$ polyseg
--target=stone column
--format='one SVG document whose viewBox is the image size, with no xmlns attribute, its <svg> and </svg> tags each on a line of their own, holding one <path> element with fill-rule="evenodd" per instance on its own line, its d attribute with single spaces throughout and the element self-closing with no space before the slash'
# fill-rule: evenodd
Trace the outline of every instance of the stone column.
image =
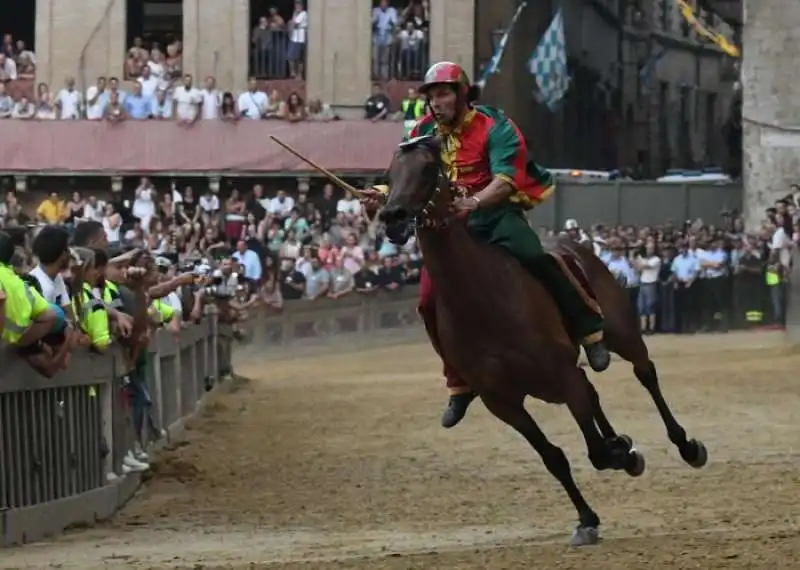
<svg viewBox="0 0 800 570">
<path fill-rule="evenodd" d="M 430 3 L 430 62 L 445 61 L 450 61 L 458 64 L 467 71 L 471 78 L 475 72 L 474 54 L 475 48 L 475 17 L 476 9 L 475 2 L 466 2 L 462 0 L 439 0 Z"/>
<path fill-rule="evenodd" d="M 210 75 L 217 79 L 218 88 L 222 90 L 240 91 L 246 88 L 248 71 L 249 57 L 248 51 L 250 38 L 249 7 L 247 0 L 183 0 L 184 54 L 183 64 L 185 72 L 193 75 L 197 86 L 201 85 L 204 78 Z"/>
<path fill-rule="evenodd" d="M 370 92 L 371 72 L 371 0 L 312 0 L 308 5 L 309 20 L 308 37 L 307 79 L 306 85 L 308 99 L 321 98 L 324 102 L 337 106 L 354 106 L 360 109 Z"/>
<path fill-rule="evenodd" d="M 797 40 L 797 32 L 800 28 L 800 3 L 793 0 L 743 0 L 743 40 L 744 55 L 742 65 L 743 103 L 743 170 L 745 215 L 748 228 L 756 228 L 763 216 L 764 209 L 771 206 L 775 200 L 787 194 L 790 184 L 800 181 L 800 83 L 797 79 L 797 63 L 800 59 L 800 44 Z"/>
</svg>

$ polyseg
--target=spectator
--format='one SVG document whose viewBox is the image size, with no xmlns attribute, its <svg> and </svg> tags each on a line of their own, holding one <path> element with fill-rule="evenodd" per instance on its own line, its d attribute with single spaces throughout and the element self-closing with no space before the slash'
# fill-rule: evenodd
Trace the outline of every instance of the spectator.
<svg viewBox="0 0 800 570">
<path fill-rule="evenodd" d="M 294 268 L 294 264 L 283 265 L 286 268 L 281 270 L 281 285 L 280 290 L 282 298 L 288 300 L 298 300 L 302 298 L 305 293 L 306 278 L 303 274 Z"/>
<path fill-rule="evenodd" d="M 86 220 L 85 215 L 86 200 L 83 200 L 79 192 L 73 192 L 71 199 L 66 204 L 66 209 L 67 213 L 66 222 L 69 227 L 74 228 L 78 223 Z"/>
<path fill-rule="evenodd" d="M 283 306 L 283 299 L 279 283 L 278 267 L 277 262 L 271 254 L 264 257 L 264 276 L 260 292 L 260 297 L 263 304 L 270 309 L 278 311 L 282 310 Z"/>
<path fill-rule="evenodd" d="M 285 111 L 283 114 L 283 118 L 290 122 L 298 122 L 306 120 L 306 112 L 304 103 L 297 92 L 292 92 L 287 101 L 285 107 Z"/>
<path fill-rule="evenodd" d="M 307 110 L 308 120 L 318 122 L 328 122 L 334 120 L 338 120 L 339 118 L 329 105 L 324 103 L 319 99 L 313 99 L 308 103 Z"/>
<path fill-rule="evenodd" d="M 105 110 L 105 119 L 113 123 L 121 122 L 128 118 L 127 114 L 122 103 L 121 96 L 121 92 L 117 91 L 111 91 L 109 95 L 109 100 Z"/>
<path fill-rule="evenodd" d="M 363 249 L 358 244 L 355 234 L 351 233 L 346 237 L 346 244 L 339 250 L 339 255 L 343 260 L 343 267 L 355 276 L 362 267 L 365 260 L 365 254 Z"/>
<path fill-rule="evenodd" d="M 234 259 L 241 264 L 244 270 L 244 277 L 254 283 L 259 283 L 262 276 L 262 268 L 261 261 L 257 253 L 249 248 L 245 240 L 239 240 L 237 243 L 237 250 L 233 255 Z"/>
<path fill-rule="evenodd" d="M 236 103 L 232 94 L 226 91 L 222 96 L 220 108 L 220 118 L 227 121 L 237 121 L 241 116 L 238 110 Z"/>
<path fill-rule="evenodd" d="M 113 98 L 115 96 L 120 105 L 124 103 L 124 100 L 126 96 L 125 92 L 119 89 L 119 81 L 116 77 L 112 77 L 108 79 L 109 98 Z"/>
<path fill-rule="evenodd" d="M 155 98 L 151 100 L 151 108 L 150 112 L 151 118 L 158 120 L 171 120 L 173 116 L 173 103 L 171 99 L 169 99 L 166 88 L 162 86 L 157 89 Z"/>
<path fill-rule="evenodd" d="M 190 124 L 196 122 L 200 117 L 200 108 L 203 102 L 203 96 L 201 92 L 193 86 L 193 77 L 188 74 L 184 76 L 183 85 L 176 88 L 173 95 L 174 109 L 174 115 L 178 122 Z"/>
<path fill-rule="evenodd" d="M 17 66 L 17 77 L 20 79 L 26 79 L 31 80 L 35 78 L 36 70 L 35 62 L 30 52 L 23 52 L 18 57 L 16 62 Z"/>
<path fill-rule="evenodd" d="M 153 75 L 149 66 L 145 65 L 141 70 L 141 75 L 136 80 L 141 88 L 141 95 L 147 99 L 151 99 L 155 97 L 158 90 L 161 85 L 161 81 Z"/>
<path fill-rule="evenodd" d="M 374 78 L 386 80 L 390 79 L 391 59 L 391 53 L 395 38 L 395 32 L 399 24 L 399 19 L 396 9 L 389 5 L 388 0 L 380 0 L 379 5 L 372 10 L 372 73 Z"/>
<path fill-rule="evenodd" d="M 96 85 L 89 87 L 86 94 L 87 108 L 86 113 L 87 119 L 94 120 L 101 120 L 105 115 L 105 109 L 108 103 L 108 93 L 106 87 L 106 77 L 98 77 Z"/>
<path fill-rule="evenodd" d="M 205 80 L 204 87 L 201 92 L 202 100 L 201 108 L 202 114 L 202 119 L 207 120 L 214 120 L 219 118 L 220 114 L 220 108 L 222 104 L 222 95 L 216 87 L 215 79 L 209 75 Z"/>
<path fill-rule="evenodd" d="M 287 194 L 285 190 L 281 189 L 277 193 L 275 198 L 271 199 L 267 208 L 267 212 L 276 216 L 282 219 L 288 217 L 293 209 L 295 208 L 295 200 Z"/>
<path fill-rule="evenodd" d="M 242 117 L 254 120 L 259 120 L 265 117 L 266 112 L 269 106 L 269 99 L 266 94 L 258 89 L 257 81 L 254 77 L 249 80 L 248 91 L 242 93 L 238 100 L 238 109 Z"/>
<path fill-rule="evenodd" d="M 365 265 L 362 266 L 353 274 L 354 286 L 355 291 L 364 295 L 375 295 L 380 289 L 378 276 L 370 269 Z"/>
<path fill-rule="evenodd" d="M 83 113 L 83 99 L 81 93 L 75 89 L 75 81 L 73 77 L 68 77 L 65 82 L 65 87 L 58 92 L 55 101 L 55 107 L 58 109 L 59 119 L 80 119 Z"/>
<path fill-rule="evenodd" d="M 344 266 L 344 259 L 340 257 L 335 259 L 334 266 L 330 270 L 330 288 L 328 294 L 328 298 L 337 299 L 349 294 L 353 291 L 355 286 L 353 276 Z"/>
<path fill-rule="evenodd" d="M 225 235 L 229 243 L 236 242 L 234 241 L 240 239 L 245 221 L 245 203 L 237 189 L 233 188 L 230 196 L 225 203 L 225 218 L 224 223 Z"/>
<path fill-rule="evenodd" d="M 43 298 L 49 303 L 62 308 L 67 314 L 71 313 L 70 298 L 62 273 L 69 268 L 71 258 L 69 250 L 69 234 L 63 227 L 48 225 L 41 229 L 34 240 L 32 246 L 33 253 L 38 260 L 38 264 L 29 274 L 38 281 Z"/>
<path fill-rule="evenodd" d="M 656 329 L 656 311 L 658 304 L 658 295 L 659 275 L 662 261 L 656 250 L 656 246 L 654 238 L 648 238 L 643 255 L 636 256 L 635 269 L 640 272 L 640 287 L 637 301 L 641 330 L 646 334 L 653 334 Z"/>
<path fill-rule="evenodd" d="M 375 83 L 372 88 L 372 95 L 365 101 L 365 118 L 375 122 L 385 119 L 389 112 L 390 104 L 390 100 L 383 92 L 379 84 Z"/>
<path fill-rule="evenodd" d="M 688 244 L 682 240 L 678 244 L 678 254 L 672 262 L 672 270 L 676 293 L 676 331 L 684 333 L 696 331 L 697 325 L 695 297 L 692 288 L 699 275 L 700 267 L 696 256 L 690 254 Z"/>
<path fill-rule="evenodd" d="M 425 35 L 421 30 L 416 27 L 413 21 L 410 20 L 405 23 L 405 28 L 399 32 L 398 38 L 400 53 L 400 78 L 407 80 L 413 77 L 418 77 L 422 74 L 423 54 Z"/>
<path fill-rule="evenodd" d="M 98 200 L 96 196 L 90 194 L 87 199 L 84 208 L 84 215 L 85 221 L 101 222 L 105 209 L 105 204 L 101 201 Z"/>
<path fill-rule="evenodd" d="M 342 214 L 351 219 L 359 217 L 362 211 L 360 202 L 356 197 L 348 194 L 337 202 L 337 212 Z"/>
<path fill-rule="evenodd" d="M 391 292 L 401 290 L 405 282 L 404 276 L 401 268 L 397 265 L 395 257 L 385 257 L 383 260 L 383 266 L 380 268 L 378 276 L 378 282 L 381 288 Z"/>
<path fill-rule="evenodd" d="M 105 214 L 101 220 L 109 247 L 115 248 L 121 246 L 121 240 L 122 220 L 120 215 L 115 209 L 114 205 L 110 203 L 105 205 Z"/>
<path fill-rule="evenodd" d="M 203 195 L 199 198 L 199 204 L 201 211 L 201 218 L 204 225 L 209 226 L 214 224 L 220 212 L 220 204 L 218 196 L 212 192 L 211 188 L 207 188 Z"/>
<path fill-rule="evenodd" d="M 309 231 L 309 226 L 307 220 L 300 216 L 300 209 L 296 207 L 291 210 L 289 215 L 284 222 L 284 232 L 294 232 L 299 242 L 303 242 Z"/>
<path fill-rule="evenodd" d="M 156 214 L 156 209 L 157 193 L 149 178 L 142 177 L 139 184 L 135 190 L 132 212 L 133 216 L 139 219 L 146 233 L 150 226 L 150 222 Z"/>
<path fill-rule="evenodd" d="M 57 192 L 51 192 L 40 204 L 36 211 L 37 219 L 42 222 L 48 224 L 59 224 L 67 218 L 66 206 L 63 200 L 61 200 Z"/>
<path fill-rule="evenodd" d="M 41 95 L 36 108 L 35 118 L 41 120 L 53 120 L 57 119 L 58 111 L 56 106 L 52 104 L 49 93 L 46 92 Z"/>
<path fill-rule="evenodd" d="M 134 120 L 144 120 L 148 119 L 152 116 L 153 106 L 153 101 L 143 95 L 143 85 L 138 82 L 134 84 L 133 93 L 129 96 L 125 98 L 124 105 L 127 116 Z"/>
<path fill-rule="evenodd" d="M 17 67 L 15 61 L 4 53 L 0 53 L 0 82 L 8 82 L 17 79 Z"/>
<path fill-rule="evenodd" d="M 0 82 L 0 119 L 11 118 L 14 108 L 14 102 L 10 95 L 8 95 L 7 91 L 6 84 Z"/>
<path fill-rule="evenodd" d="M 268 99 L 269 102 L 265 109 L 264 114 L 265 118 L 272 119 L 282 119 L 286 118 L 286 104 L 280 91 L 274 88 L 270 93 Z"/>
<path fill-rule="evenodd" d="M 23 95 L 15 105 L 12 111 L 12 118 L 19 119 L 31 119 L 35 118 L 36 108 L 33 103 L 30 102 L 27 97 Z"/>
<path fill-rule="evenodd" d="M 296 1 L 293 16 L 289 23 L 289 30 L 290 38 L 287 57 L 289 62 L 290 76 L 294 79 L 303 79 L 305 75 L 304 72 L 306 53 L 307 34 L 308 22 L 308 14 L 302 1 Z"/>
<path fill-rule="evenodd" d="M 306 298 L 313 301 L 321 297 L 326 297 L 330 289 L 331 278 L 329 272 L 322 265 L 320 261 L 316 256 L 312 256 L 310 262 L 310 268 L 306 277 L 306 288 L 305 292 Z"/>
<path fill-rule="evenodd" d="M 418 120 L 422 118 L 426 113 L 425 100 L 420 98 L 416 89 L 411 86 L 408 90 L 407 97 L 401 102 L 401 109 L 402 117 L 406 134 L 411 130 Z"/>
<path fill-rule="evenodd" d="M 285 239 L 280 249 L 279 254 L 281 260 L 291 260 L 293 265 L 296 259 L 300 257 L 300 251 L 301 247 L 300 243 L 296 238 L 294 231 L 290 230 L 285 233 Z"/>
<path fill-rule="evenodd" d="M 173 82 L 177 81 L 183 75 L 182 58 L 182 47 L 180 41 L 174 41 L 167 46 L 167 53 L 164 61 L 165 71 L 165 75 L 164 79 Z"/>
</svg>

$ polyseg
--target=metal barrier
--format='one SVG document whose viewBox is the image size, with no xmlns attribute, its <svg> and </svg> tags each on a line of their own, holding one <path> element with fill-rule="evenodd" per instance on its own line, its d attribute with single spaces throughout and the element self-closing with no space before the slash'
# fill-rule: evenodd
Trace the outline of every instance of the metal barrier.
<svg viewBox="0 0 800 570">
<path fill-rule="evenodd" d="M 422 79 L 429 64 L 429 43 L 424 33 L 417 29 L 404 29 L 397 33 L 381 33 L 376 30 L 373 31 L 372 44 L 372 79 L 385 81 L 392 80 L 410 81 Z"/>
<path fill-rule="evenodd" d="M 141 481 L 135 472 L 109 481 L 108 473 L 121 473 L 122 459 L 131 448 L 134 437 L 123 384 L 130 370 L 120 350 L 115 348 L 102 355 L 84 353 L 74 354 L 67 370 L 50 379 L 38 375 L 10 349 L 0 353 L 0 361 L 5 372 L 0 383 L 0 545 L 5 546 L 34 541 L 61 532 L 71 525 L 92 523 L 109 517 L 132 496 Z M 169 438 L 181 429 L 186 418 L 194 414 L 216 381 L 230 371 L 230 327 L 208 320 L 182 331 L 177 339 L 166 331 L 158 331 L 150 346 L 150 376 L 147 380 L 155 422 L 166 429 Z M 218 358 L 219 344 L 228 347 L 225 358 Z"/>
</svg>

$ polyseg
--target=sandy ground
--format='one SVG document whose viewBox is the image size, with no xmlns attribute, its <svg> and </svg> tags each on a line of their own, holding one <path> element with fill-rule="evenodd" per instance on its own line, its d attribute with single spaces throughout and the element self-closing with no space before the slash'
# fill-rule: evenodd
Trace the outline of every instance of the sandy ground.
<svg viewBox="0 0 800 570">
<path fill-rule="evenodd" d="M 594 377 L 609 416 L 619 431 L 630 434 L 647 459 L 647 473 L 635 480 L 622 473 L 596 473 L 590 466 L 580 434 L 566 409 L 531 401 L 529 407 L 547 434 L 565 448 L 583 492 L 603 520 L 601 544 L 576 550 L 567 546 L 575 515 L 565 495 L 524 441 L 475 403 L 463 424 L 448 432 L 437 426 L 446 395 L 437 375 L 439 366 L 428 346 L 417 344 L 242 365 L 237 372 L 251 379 L 229 394 L 218 395 L 201 418 L 191 424 L 185 438 L 158 458 L 156 475 L 116 519 L 92 530 L 76 531 L 53 541 L 0 552 L 0 568 L 252 569 L 459 569 L 492 570 L 521 568 L 627 570 L 643 568 L 761 569 L 800 568 L 800 531 L 797 526 L 800 503 L 800 381 L 800 354 L 782 346 L 782 337 L 768 333 L 654 339 L 650 343 L 668 399 L 689 432 L 707 443 L 711 461 L 703 471 L 685 466 L 667 440 L 657 414 L 625 363 L 615 363 L 607 373 Z"/>
</svg>

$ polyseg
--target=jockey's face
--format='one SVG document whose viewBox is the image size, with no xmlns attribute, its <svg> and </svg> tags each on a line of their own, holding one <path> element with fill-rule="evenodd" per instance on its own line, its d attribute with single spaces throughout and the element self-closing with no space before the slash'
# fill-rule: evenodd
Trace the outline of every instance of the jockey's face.
<svg viewBox="0 0 800 570">
<path fill-rule="evenodd" d="M 453 86 L 448 84 L 437 84 L 428 88 L 427 93 L 428 100 L 437 121 L 443 124 L 452 125 L 459 118 L 461 110 L 457 93 L 457 89 Z"/>
</svg>

